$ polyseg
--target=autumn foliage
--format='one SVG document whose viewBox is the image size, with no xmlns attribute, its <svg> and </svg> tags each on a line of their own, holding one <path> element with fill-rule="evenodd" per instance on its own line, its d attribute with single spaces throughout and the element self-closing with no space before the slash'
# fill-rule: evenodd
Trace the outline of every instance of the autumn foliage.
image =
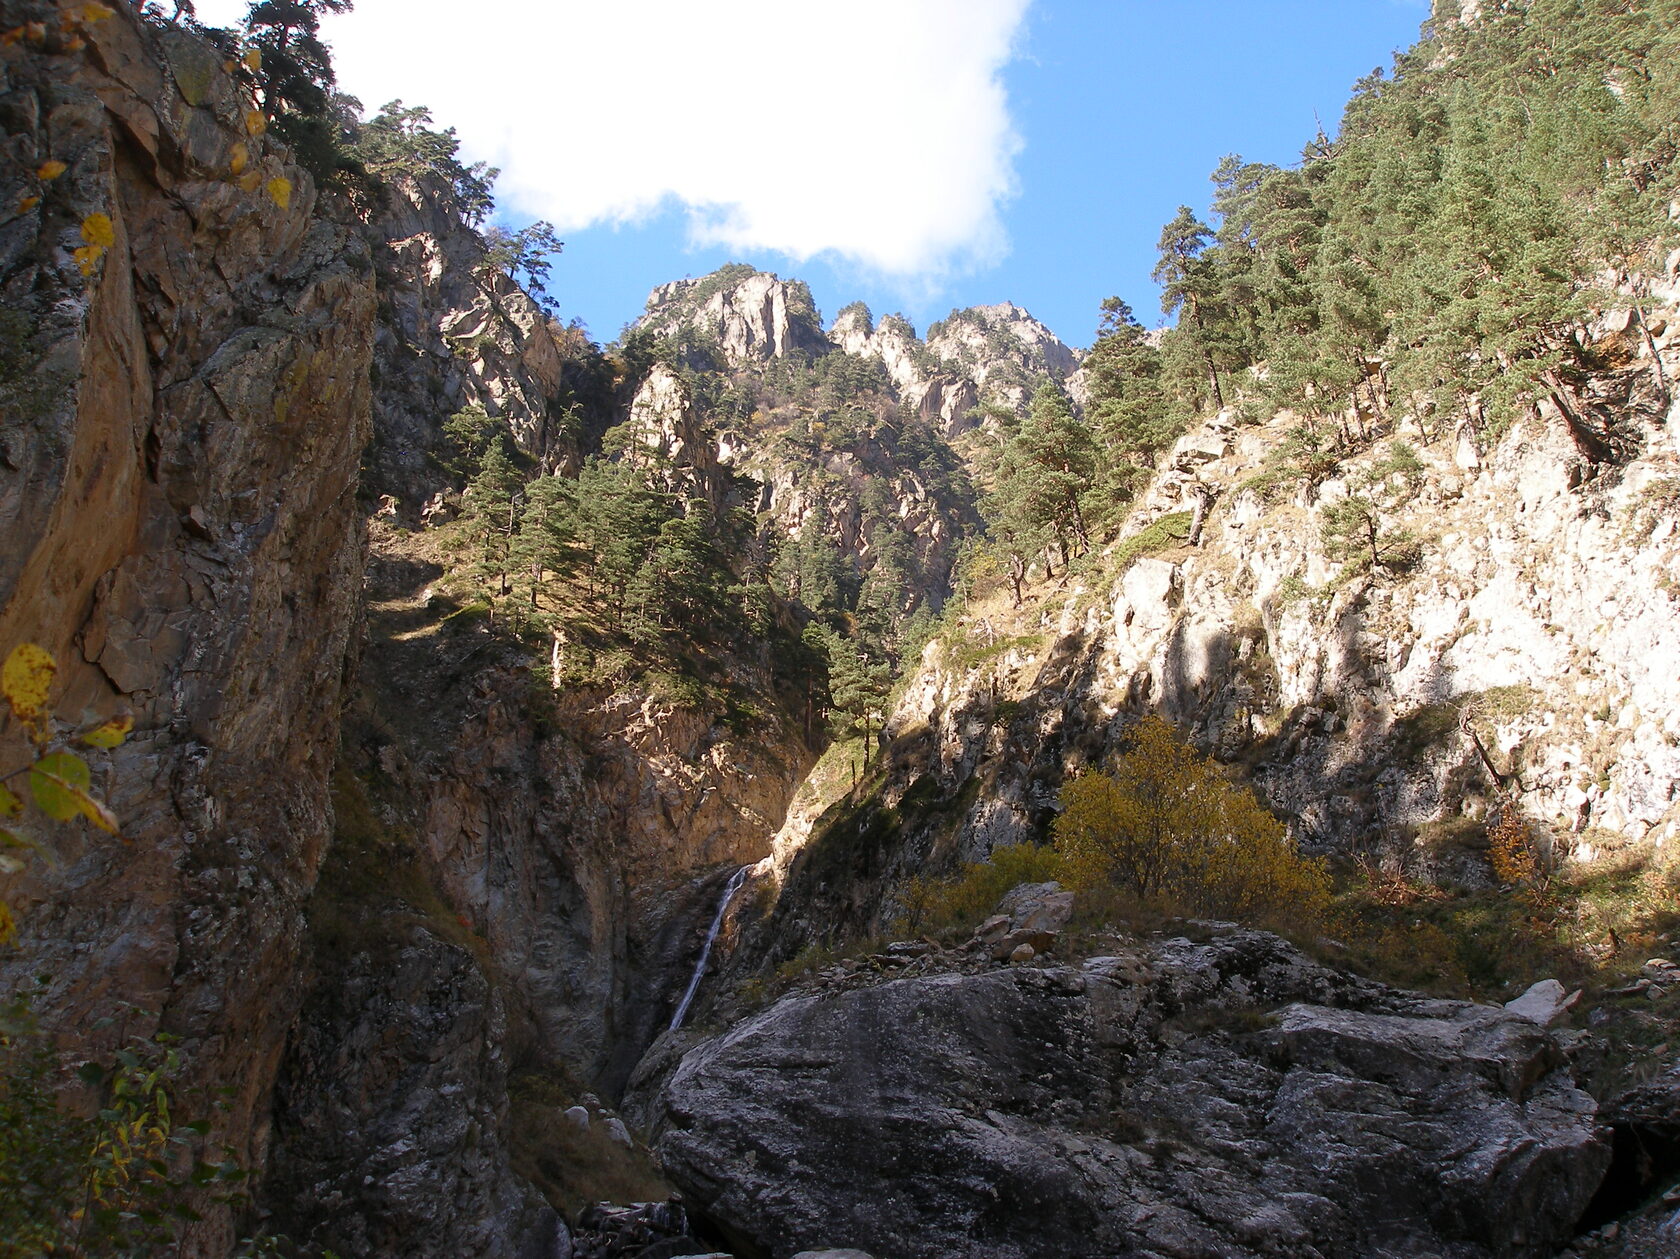
<svg viewBox="0 0 1680 1259">
<path fill-rule="evenodd" d="M 1185 743 L 1164 720 L 1148 716 L 1134 729 L 1129 747 L 1112 773 L 1088 772 L 1068 782 L 1061 794 L 1062 811 L 1053 826 L 1056 847 L 1066 859 L 1072 880 L 1086 887 L 1113 886 L 1141 900 L 1192 913 L 1246 921 L 1308 923 L 1318 919 L 1329 902 L 1330 880 L 1322 861 L 1301 856 L 1277 819 L 1246 789 L 1231 782 L 1217 764 Z"/>
</svg>

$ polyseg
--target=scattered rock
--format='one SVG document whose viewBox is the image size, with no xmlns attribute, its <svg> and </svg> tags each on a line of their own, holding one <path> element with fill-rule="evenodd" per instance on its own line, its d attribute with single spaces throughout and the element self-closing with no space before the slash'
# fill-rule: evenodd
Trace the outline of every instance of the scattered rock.
<svg viewBox="0 0 1680 1259">
<path fill-rule="evenodd" d="M 1561 1021 L 1582 995 L 1579 989 L 1567 994 L 1563 985 L 1555 979 L 1546 979 L 1531 985 L 1522 995 L 1504 1004 L 1507 1010 L 1547 1027 Z"/>
<path fill-rule="evenodd" d="M 688 1215 L 680 1203 L 673 1201 L 622 1205 L 595 1203 L 580 1213 L 573 1235 L 575 1259 L 669 1259 L 674 1256 L 702 1255 L 713 1249 L 690 1236 Z"/>
<path fill-rule="evenodd" d="M 571 1124 L 580 1130 L 587 1131 L 590 1123 L 590 1116 L 588 1110 L 580 1105 L 575 1105 L 563 1111 L 563 1117 Z"/>
<path fill-rule="evenodd" d="M 1055 881 L 1046 883 L 1018 885 L 1004 896 L 997 907 L 997 913 L 1008 917 L 1011 928 L 1055 933 L 1063 930 L 1071 919 L 1074 907 L 1074 893 L 1062 889 Z"/>
<path fill-rule="evenodd" d="M 1028 948 L 1032 954 L 1050 951 L 1055 942 L 1055 935 L 1049 931 L 1018 929 L 1009 933 L 990 947 L 989 954 L 995 960 L 1012 959 L 1021 948 Z"/>
<path fill-rule="evenodd" d="M 634 1145 L 632 1137 L 623 1121 L 616 1117 L 611 1117 L 605 1120 L 603 1127 L 608 1138 L 615 1143 L 628 1148 Z"/>
</svg>

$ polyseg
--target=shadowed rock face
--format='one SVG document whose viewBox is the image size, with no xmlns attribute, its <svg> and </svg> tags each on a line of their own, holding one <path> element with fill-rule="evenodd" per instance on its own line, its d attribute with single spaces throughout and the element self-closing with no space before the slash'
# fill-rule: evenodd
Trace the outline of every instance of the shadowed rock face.
<svg viewBox="0 0 1680 1259">
<path fill-rule="evenodd" d="M 0 651 L 35 640 L 59 658 L 55 708 L 71 723 L 131 710 L 136 734 L 101 765 L 97 786 L 121 821 L 126 843 L 66 826 L 53 836 L 62 864 L 38 863 L 8 898 L 22 909 L 23 947 L 0 968 L 0 993 L 30 974 L 54 977 L 40 1004 L 67 1052 L 101 1056 L 121 1037 L 163 1028 L 181 1036 L 193 1083 L 229 1086 L 215 1136 L 255 1167 L 266 1144 L 266 1108 L 286 1028 L 297 1009 L 301 912 L 330 832 L 327 786 L 362 566 L 362 528 L 354 494 L 359 453 L 368 439 L 375 298 L 366 249 L 318 210 L 313 181 L 271 142 L 246 133 L 243 98 L 215 52 L 185 32 L 150 28 L 123 4 L 88 22 L 80 46 L 24 43 L 8 50 L 0 110 L 11 162 L 0 176 L 5 205 L 21 205 L 25 173 L 50 159 L 66 167 L 29 210 L 8 219 L 0 262 L 0 294 L 42 403 L 34 414 L 7 414 L 0 435 Z M 106 215 L 110 244 L 84 277 L 67 252 L 93 215 Z M 58 6 L 8 4 L 6 23 L 59 18 Z M 15 728 L 0 747 L 8 764 L 18 761 Z"/>
<path fill-rule="evenodd" d="M 1045 1255 L 1442 1257 L 1541 1256 L 1563 1240 L 1591 1197 L 1610 1157 L 1595 1128 L 1594 1103 L 1559 1070 L 1556 1043 L 1537 1025 L 1497 1008 L 1423 999 L 1326 970 L 1264 933 L 1231 931 L 1202 946 L 1177 938 L 1072 966 L 907 979 L 832 995 L 792 997 L 689 1053 L 665 1090 L 659 1149 L 669 1173 L 694 1203 L 733 1234 L 753 1238 L 780 1259 L 820 1240 L 916 1259 L 1020 1259 Z"/>
</svg>

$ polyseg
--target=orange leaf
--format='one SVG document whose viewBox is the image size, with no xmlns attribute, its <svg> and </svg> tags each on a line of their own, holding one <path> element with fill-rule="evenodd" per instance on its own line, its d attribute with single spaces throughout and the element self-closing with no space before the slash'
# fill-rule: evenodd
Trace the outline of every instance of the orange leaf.
<svg viewBox="0 0 1680 1259">
<path fill-rule="evenodd" d="M 17 213 L 24 213 L 32 209 L 40 203 L 41 197 L 34 195 L 30 195 L 22 198 L 18 204 Z"/>
<path fill-rule="evenodd" d="M 244 171 L 248 161 L 249 153 L 247 146 L 242 142 L 235 142 L 230 151 L 230 171 L 236 177 Z"/>
<path fill-rule="evenodd" d="M 51 181 L 64 173 L 67 169 L 67 164 L 62 161 L 54 159 L 42 163 L 36 170 L 37 177 L 44 181 Z"/>
</svg>

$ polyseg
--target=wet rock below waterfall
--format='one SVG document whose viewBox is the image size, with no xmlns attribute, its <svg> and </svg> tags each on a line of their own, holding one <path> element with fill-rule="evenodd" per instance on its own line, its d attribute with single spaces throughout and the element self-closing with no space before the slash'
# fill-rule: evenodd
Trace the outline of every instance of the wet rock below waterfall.
<svg viewBox="0 0 1680 1259">
<path fill-rule="evenodd" d="M 1610 1162 L 1591 1099 L 1570 1082 L 1553 1037 L 1534 1022 L 1495 1007 L 1429 1000 L 1322 968 L 1274 936 L 1232 929 L 1204 944 L 1164 939 L 1077 967 L 1022 967 L 889 980 L 866 987 L 790 997 L 688 1054 L 664 1090 L 658 1150 L 693 1212 L 782 1259 L 815 1245 L 851 1246 L 904 1259 L 1024 1259 L 1052 1255 L 1174 1256 L 1481 1259 L 1548 1255 L 1567 1240 Z"/>
</svg>

